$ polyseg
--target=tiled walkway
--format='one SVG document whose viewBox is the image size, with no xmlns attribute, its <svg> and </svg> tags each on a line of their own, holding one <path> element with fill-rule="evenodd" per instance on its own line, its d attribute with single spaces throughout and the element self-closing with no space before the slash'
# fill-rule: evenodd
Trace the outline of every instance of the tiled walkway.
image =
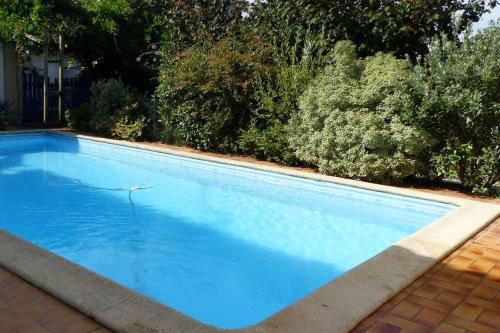
<svg viewBox="0 0 500 333">
<path fill-rule="evenodd" d="M 0 333 L 111 333 L 111 332 L 77 311 L 52 297 L 1 267 L 0 268 Z"/>
<path fill-rule="evenodd" d="M 381 333 L 411 333 L 428 332 L 451 333 L 500 333 L 500 219 L 497 220 L 424 275 L 366 319 L 352 332 Z"/>
</svg>

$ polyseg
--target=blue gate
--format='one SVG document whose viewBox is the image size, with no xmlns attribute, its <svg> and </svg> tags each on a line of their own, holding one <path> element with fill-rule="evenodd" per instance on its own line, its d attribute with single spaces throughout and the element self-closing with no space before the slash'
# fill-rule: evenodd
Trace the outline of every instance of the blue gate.
<svg viewBox="0 0 500 333">
<path fill-rule="evenodd" d="M 23 75 L 23 123 L 43 123 L 43 76 L 38 74 L 35 72 L 25 72 Z M 56 84 L 49 84 L 49 107 L 47 121 L 53 123 L 58 121 L 58 89 Z"/>
<path fill-rule="evenodd" d="M 25 72 L 23 75 L 23 123 L 43 123 L 43 76 L 33 72 Z M 87 101 L 90 95 L 89 88 L 91 83 L 84 80 L 80 80 L 77 78 L 69 78 L 64 80 L 63 96 L 64 110 L 68 109 L 75 108 Z M 49 104 L 47 119 L 48 123 L 55 123 L 59 122 L 58 98 L 58 81 L 56 78 L 55 83 L 49 84 L 49 96 L 48 100 Z"/>
</svg>

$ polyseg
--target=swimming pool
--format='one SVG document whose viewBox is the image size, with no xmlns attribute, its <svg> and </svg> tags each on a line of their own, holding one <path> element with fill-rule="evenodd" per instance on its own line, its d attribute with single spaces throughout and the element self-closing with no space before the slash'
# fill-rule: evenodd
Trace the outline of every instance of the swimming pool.
<svg viewBox="0 0 500 333">
<path fill-rule="evenodd" d="M 451 205 L 399 196 L 204 161 L 51 134 L 0 135 L 0 227 L 72 261 L 152 298 L 204 323 L 223 328 L 241 328 L 255 324 L 300 299 L 400 240 L 452 211 L 455 207 Z"/>
</svg>

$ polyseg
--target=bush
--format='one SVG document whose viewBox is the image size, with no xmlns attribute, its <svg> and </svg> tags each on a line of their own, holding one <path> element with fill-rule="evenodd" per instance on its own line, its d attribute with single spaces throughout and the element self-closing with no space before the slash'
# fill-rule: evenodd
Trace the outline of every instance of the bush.
<svg viewBox="0 0 500 333">
<path fill-rule="evenodd" d="M 415 69 L 416 75 L 412 85 L 416 95 L 414 103 L 418 106 L 404 115 L 409 122 L 427 128 L 439 142 L 437 146 L 432 160 L 439 175 L 450 178 L 459 178 L 466 189 L 478 193 L 492 192 L 494 184 L 500 179 L 500 134 L 499 130 L 500 108 L 500 58 L 497 53 L 500 48 L 500 24 L 498 23 L 474 35 L 466 33 L 461 44 L 444 37 L 433 40 L 430 45 L 430 52 Z"/>
<path fill-rule="evenodd" d="M 139 117 L 134 120 L 130 120 L 127 115 L 123 115 L 125 116 L 118 117 L 115 124 L 111 129 L 111 136 L 123 140 L 132 141 L 136 140 L 143 135 L 143 131 L 146 126 L 147 121 L 144 115 L 137 116 Z"/>
<path fill-rule="evenodd" d="M 173 58 L 165 59 L 160 78 L 160 84 L 156 92 L 156 100 L 159 106 L 158 113 L 164 131 L 161 136 L 165 141 L 172 140 L 176 143 L 184 143 L 202 150 L 237 152 L 240 129 L 248 126 L 250 119 L 250 111 L 255 107 L 254 86 L 261 76 L 267 75 L 273 69 L 270 65 L 272 50 L 269 44 L 264 43 L 258 35 L 246 34 L 241 36 L 226 37 L 214 44 L 198 45 Z"/>
<path fill-rule="evenodd" d="M 10 108 L 10 103 L 6 101 L 0 100 L 0 130 L 4 130 L 7 125 L 9 120 Z"/>
<path fill-rule="evenodd" d="M 74 109 L 69 109 L 65 111 L 65 116 L 68 127 L 79 130 L 84 131 L 88 131 L 92 130 L 91 125 L 90 127 L 91 115 L 90 107 L 89 103 L 85 103 Z"/>
<path fill-rule="evenodd" d="M 291 117 L 299 111 L 298 99 L 307 87 L 308 83 L 314 78 L 321 69 L 331 61 L 330 48 L 323 35 L 316 36 L 308 34 L 303 45 L 283 43 L 279 49 L 274 53 L 273 58 L 276 69 L 269 75 L 260 80 L 255 88 L 256 107 L 251 112 L 251 124 L 248 129 L 243 129 L 240 141 L 240 150 L 244 153 L 262 159 L 288 164 L 297 164 L 298 162 L 288 141 L 288 123 Z"/>
<path fill-rule="evenodd" d="M 92 95 L 88 103 L 84 104 L 78 108 L 66 111 L 66 117 L 69 127 L 81 130 L 90 130 L 105 136 L 123 140 L 134 141 L 142 136 L 143 131 L 146 125 L 146 118 L 145 114 L 147 107 L 143 99 L 133 92 L 119 80 L 113 79 L 107 80 L 100 80 L 94 83 L 90 89 Z"/>
<path fill-rule="evenodd" d="M 466 189 L 471 189 L 473 192 L 482 194 L 493 193 L 493 186 L 499 178 L 500 168 L 499 146 L 495 146 L 483 148 L 478 154 L 474 151 L 474 147 L 470 144 L 464 144 L 457 146 L 448 141 L 446 146 L 434 156 L 432 160 L 435 164 L 438 174 L 447 178 L 461 179 Z"/>
<path fill-rule="evenodd" d="M 286 164 L 297 164 L 297 160 L 288 142 L 288 130 L 285 124 L 275 120 L 273 124 L 269 124 L 264 128 L 257 128 L 255 124 L 252 125 L 242 133 L 240 140 L 240 148 L 242 152 L 253 156 L 259 159 L 264 159 L 270 161 L 280 162 Z"/>
<path fill-rule="evenodd" d="M 144 127 L 145 118 L 142 113 L 145 107 L 144 101 L 134 93 L 120 81 L 115 79 L 103 80 L 98 81 L 92 85 L 91 90 L 92 96 L 90 100 L 90 107 L 92 114 L 90 123 L 92 127 L 96 132 L 104 135 L 121 139 L 134 140 L 142 135 L 142 131 Z M 130 126 L 129 131 L 124 131 L 124 126 Z"/>
<path fill-rule="evenodd" d="M 427 133 L 414 126 L 408 126 L 400 120 L 398 112 L 403 109 L 411 107 L 411 95 L 405 92 L 406 82 L 411 75 L 408 62 L 396 59 L 392 55 L 379 53 L 373 57 L 363 60 L 358 58 L 354 44 L 344 41 L 335 45 L 333 57 L 335 65 L 329 67 L 315 79 L 300 99 L 301 112 L 293 117 L 290 127 L 290 142 L 298 158 L 318 166 L 321 172 L 340 176 L 380 182 L 399 181 L 408 176 L 418 173 L 423 168 L 422 155 L 431 147 L 431 141 Z"/>
</svg>

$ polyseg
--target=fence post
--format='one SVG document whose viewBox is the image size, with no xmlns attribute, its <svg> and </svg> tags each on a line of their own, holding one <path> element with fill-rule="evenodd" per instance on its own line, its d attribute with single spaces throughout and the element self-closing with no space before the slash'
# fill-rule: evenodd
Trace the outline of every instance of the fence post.
<svg viewBox="0 0 500 333">
<path fill-rule="evenodd" d="M 63 116 L 63 109 L 64 105 L 63 101 L 64 85 L 64 52 L 63 35 L 62 31 L 59 35 L 59 71 L 58 75 L 59 83 L 58 91 L 59 89 L 58 100 L 58 117 L 59 123 L 62 123 Z"/>
<path fill-rule="evenodd" d="M 47 30 L 45 30 L 44 37 L 44 61 L 43 96 L 43 122 L 46 126 L 47 122 L 49 109 L 49 75 L 48 71 L 49 45 L 49 35 Z"/>
</svg>

